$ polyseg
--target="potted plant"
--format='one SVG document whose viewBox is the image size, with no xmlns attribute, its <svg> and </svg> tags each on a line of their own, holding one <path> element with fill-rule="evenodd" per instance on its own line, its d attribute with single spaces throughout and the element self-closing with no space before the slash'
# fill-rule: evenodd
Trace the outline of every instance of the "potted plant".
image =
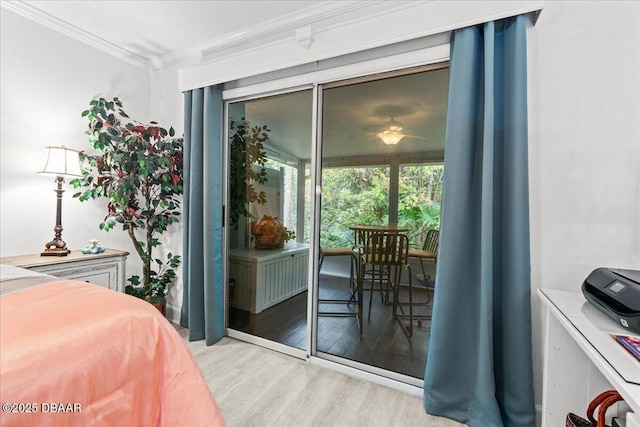
<svg viewBox="0 0 640 427">
<path fill-rule="evenodd" d="M 101 98 L 90 102 L 90 107 L 81 114 L 89 120 L 89 143 L 99 153 L 95 155 L 82 154 L 82 177 L 71 181 L 73 187 L 85 189 L 73 195 L 81 201 L 106 197 L 108 201 L 106 216 L 99 226 L 101 230 L 108 231 L 120 224 L 128 234 L 136 251 L 142 262 L 142 278 L 136 274 L 127 280 L 131 283 L 125 287 L 125 292 L 143 299 L 155 305 L 164 312 L 168 288 L 176 276 L 175 269 L 180 265 L 180 256 L 169 253 L 165 260 L 153 256 L 154 249 L 161 245 L 160 236 L 173 224 L 178 222 L 181 208 L 180 197 L 183 193 L 183 139 L 176 137 L 172 127 L 168 131 L 154 122 L 146 125 L 129 118 L 123 109 L 122 101 L 115 97 L 112 101 Z"/>
<path fill-rule="evenodd" d="M 256 221 L 252 222 L 251 227 L 251 234 L 254 236 L 256 249 L 268 249 L 283 248 L 286 242 L 295 238 L 294 232 L 287 229 L 279 219 L 264 214 L 263 217 Z"/>
<path fill-rule="evenodd" d="M 253 185 L 254 181 L 261 184 L 267 183 L 267 174 L 264 166 L 267 159 L 264 143 L 268 140 L 268 135 L 270 131 L 266 125 L 260 126 L 253 126 L 244 117 L 238 121 L 230 120 L 230 174 L 229 221 L 236 231 L 241 217 L 253 219 L 248 207 L 250 203 L 265 204 L 267 200 L 265 191 L 257 192 Z"/>
</svg>

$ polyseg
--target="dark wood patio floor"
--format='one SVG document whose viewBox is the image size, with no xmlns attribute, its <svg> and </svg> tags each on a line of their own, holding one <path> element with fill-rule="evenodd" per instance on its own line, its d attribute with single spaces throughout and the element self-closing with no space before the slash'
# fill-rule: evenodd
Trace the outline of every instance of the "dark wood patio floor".
<svg viewBox="0 0 640 427">
<path fill-rule="evenodd" d="M 415 320 L 412 340 L 406 337 L 397 321 L 392 316 L 392 305 L 383 304 L 379 293 L 374 293 L 371 311 L 371 318 L 367 321 L 369 293 L 365 291 L 364 300 L 364 316 L 363 333 L 361 337 L 355 317 L 331 317 L 321 316 L 318 322 L 317 347 L 319 351 L 421 379 L 423 378 L 430 330 L 430 320 L 422 321 L 420 327 Z M 231 309 L 229 321 L 230 328 L 241 331 L 294 347 L 304 349 L 306 345 L 307 322 L 307 291 L 255 315 L 238 309 Z M 320 275 L 320 299 L 348 299 L 349 293 L 347 278 Z M 320 309 L 335 311 L 351 311 L 357 309 L 357 305 L 322 304 Z M 414 298 L 419 301 L 426 301 L 426 291 L 422 284 L 414 284 Z M 430 314 L 431 303 L 417 309 L 420 314 Z M 401 301 L 405 299 L 406 287 L 401 289 Z"/>
</svg>

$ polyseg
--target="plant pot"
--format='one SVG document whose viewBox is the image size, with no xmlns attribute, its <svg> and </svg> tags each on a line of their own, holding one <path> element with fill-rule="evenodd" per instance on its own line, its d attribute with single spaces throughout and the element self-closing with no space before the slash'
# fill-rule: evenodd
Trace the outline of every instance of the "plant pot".
<svg viewBox="0 0 640 427">
<path fill-rule="evenodd" d="M 264 250 L 280 248 L 284 248 L 284 241 L 282 240 L 277 241 L 275 237 L 271 236 L 255 235 L 255 248 L 259 250 Z"/>
<path fill-rule="evenodd" d="M 163 316 L 166 317 L 166 300 L 165 300 L 160 303 L 151 303 L 154 307 L 160 311 Z"/>
</svg>

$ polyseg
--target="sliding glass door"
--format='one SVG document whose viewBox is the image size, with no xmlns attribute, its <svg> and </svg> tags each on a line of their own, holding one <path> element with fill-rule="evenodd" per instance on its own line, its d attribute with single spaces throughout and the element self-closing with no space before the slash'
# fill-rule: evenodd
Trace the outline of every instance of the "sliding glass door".
<svg viewBox="0 0 640 427">
<path fill-rule="evenodd" d="M 428 285 L 435 274 L 435 262 L 428 261 L 424 273 L 417 263 L 414 268 L 402 269 L 398 284 L 394 282 L 394 277 L 388 266 L 379 266 L 375 282 L 371 274 L 360 280 L 363 301 L 361 309 L 356 303 L 353 288 L 354 277 L 372 267 L 352 268 L 354 259 L 347 250 L 342 256 L 334 255 L 337 248 L 351 248 L 356 255 L 355 263 L 362 263 L 366 256 L 362 254 L 362 247 L 367 243 L 358 237 L 367 228 L 399 231 L 407 236 L 412 249 L 420 249 L 429 229 L 438 229 L 440 209 L 448 69 L 441 68 L 402 75 L 381 76 L 377 79 L 349 81 L 325 86 L 322 98 L 322 190 L 320 206 L 320 253 L 327 253 L 319 273 L 319 319 L 317 323 L 317 351 L 331 358 L 339 357 L 353 362 L 355 366 L 368 365 L 417 379 L 423 379 L 429 333 L 432 290 Z M 398 299 L 407 300 L 409 275 L 411 275 L 413 311 L 412 335 L 407 337 L 395 316 L 393 285 L 399 285 Z M 339 315 L 327 305 L 338 306 L 331 300 L 343 300 Z M 350 317 L 344 314 L 360 310 L 363 315 Z"/>
<path fill-rule="evenodd" d="M 415 385 L 421 383 L 427 354 L 433 286 L 436 272 L 435 258 L 423 260 L 409 258 L 398 283 L 398 298 L 405 298 L 411 281 L 415 317 L 411 335 L 406 334 L 394 314 L 394 293 L 386 292 L 387 283 L 371 283 L 362 276 L 362 241 L 357 241 L 359 227 L 379 227 L 399 230 L 406 235 L 412 250 L 421 250 L 429 231 L 439 228 L 444 149 L 444 137 L 448 76 L 446 64 L 403 72 L 316 86 L 316 90 L 303 90 L 270 97 L 229 102 L 228 107 L 229 158 L 228 225 L 229 328 L 342 364 L 387 375 Z M 390 275 L 381 269 L 381 279 L 390 280 Z M 310 223 L 313 201 L 315 223 Z M 317 184 L 312 193 L 312 176 Z"/>
<path fill-rule="evenodd" d="M 312 104 L 312 90 L 307 90 L 275 96 L 231 103 L 228 108 L 229 164 L 228 240 L 229 244 L 227 267 L 229 282 L 228 328 L 299 349 L 307 349 L 307 301 L 310 263 L 309 252 L 309 162 L 311 158 Z"/>
</svg>

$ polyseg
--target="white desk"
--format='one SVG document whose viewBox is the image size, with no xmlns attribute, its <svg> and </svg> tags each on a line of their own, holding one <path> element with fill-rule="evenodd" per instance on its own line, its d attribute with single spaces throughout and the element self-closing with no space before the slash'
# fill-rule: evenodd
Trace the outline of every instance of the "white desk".
<svg viewBox="0 0 640 427">
<path fill-rule="evenodd" d="M 301 243 L 286 243 L 284 249 L 257 250 L 252 248 L 230 250 L 229 255 L 229 277 L 235 280 L 234 298 L 231 304 L 235 307 L 256 314 L 278 303 L 307 290 L 308 286 L 309 244 Z"/>
<path fill-rule="evenodd" d="M 563 425 L 567 412 L 573 412 L 586 417 L 587 404 L 600 392 L 610 389 L 615 389 L 625 398 L 625 403 L 610 409 L 607 414 L 622 416 L 631 409 L 635 419 L 640 415 L 640 363 L 619 344 L 611 338 L 609 334 L 637 335 L 620 326 L 588 302 L 581 293 L 546 289 L 539 289 L 538 294 L 545 307 L 544 320 L 545 322 L 542 427 Z M 640 422 L 634 427 L 640 427 Z"/>
</svg>

